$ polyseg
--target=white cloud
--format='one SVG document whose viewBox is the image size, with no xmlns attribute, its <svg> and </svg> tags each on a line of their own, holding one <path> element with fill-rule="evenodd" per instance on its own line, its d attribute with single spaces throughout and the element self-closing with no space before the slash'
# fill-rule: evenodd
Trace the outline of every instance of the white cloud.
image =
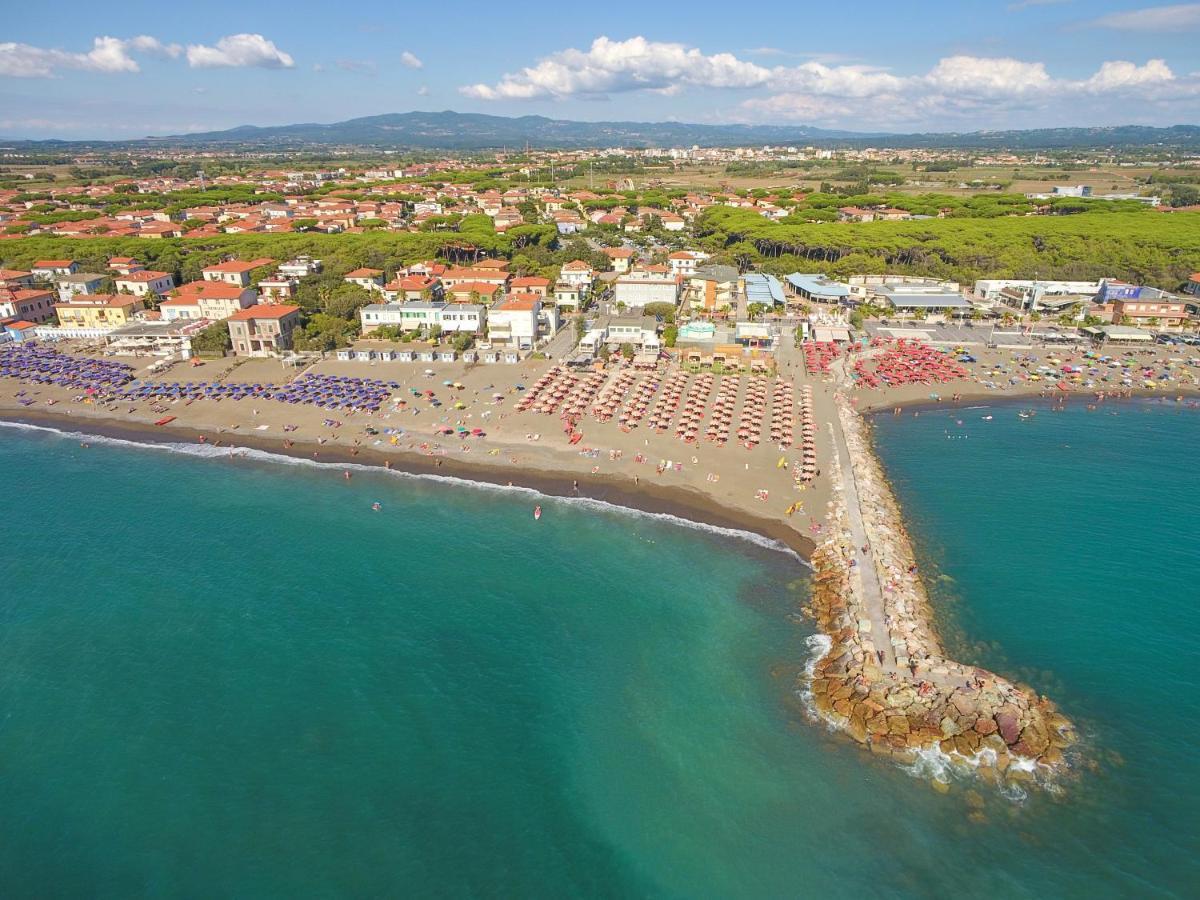
<svg viewBox="0 0 1200 900">
<path fill-rule="evenodd" d="M 960 55 L 941 59 L 924 79 L 936 89 L 951 93 L 967 94 L 973 96 L 1002 96 L 1046 90 L 1053 82 L 1043 63 L 1037 62 L 1031 63 L 1009 58 L 982 58 Z"/>
<path fill-rule="evenodd" d="M 101 36 L 94 38 L 92 50 L 85 52 L 73 52 L 13 42 L 0 43 L 0 75 L 15 77 L 53 77 L 59 69 L 68 69 L 110 73 L 137 73 L 141 68 L 131 52 L 177 57 L 183 49 L 177 44 L 165 44 L 151 36 L 141 35 L 129 39 Z"/>
<path fill-rule="evenodd" d="M 496 85 L 478 84 L 464 86 L 459 90 L 466 96 L 485 100 L 551 98 L 605 94 L 638 90 L 662 90 L 694 86 L 724 88 L 744 88 L 766 84 L 772 70 L 740 59 L 729 53 L 707 54 L 679 43 L 653 42 L 639 36 L 623 41 L 615 41 L 603 36 L 595 39 L 587 51 L 571 48 L 558 52 L 519 72 L 505 75 Z"/>
<path fill-rule="evenodd" d="M 178 43 L 165 44 L 158 39 L 148 35 L 140 35 L 129 39 L 128 44 L 131 49 L 148 54 L 164 56 L 171 58 L 178 58 L 183 52 L 184 48 Z"/>
<path fill-rule="evenodd" d="M 820 95 L 846 97 L 864 97 L 893 92 L 901 89 L 905 83 L 904 79 L 879 68 L 853 65 L 830 66 L 817 62 L 807 62 L 794 67 L 778 67 L 772 71 L 769 83 L 771 88 L 806 92 Z"/>
<path fill-rule="evenodd" d="M 188 45 L 186 52 L 189 65 L 194 68 L 235 67 L 290 68 L 294 66 L 294 59 L 261 34 L 240 33 L 223 37 L 217 41 L 215 47 L 197 44 Z"/>
<path fill-rule="evenodd" d="M 427 96 L 431 93 L 428 85 L 421 85 L 416 92 L 418 96 Z"/>
<path fill-rule="evenodd" d="M 423 68 L 423 62 L 415 55 L 409 51 L 405 50 L 400 57 L 401 64 L 408 68 L 417 69 Z"/>
<path fill-rule="evenodd" d="M 1134 63 L 1126 61 L 1105 61 L 1096 73 L 1083 83 L 1085 89 L 1095 92 L 1117 91 L 1152 85 L 1162 85 L 1175 81 L 1175 76 L 1163 59 L 1152 59 L 1140 67 Z"/>
<path fill-rule="evenodd" d="M 1200 3 L 1190 3 L 1151 7 L 1101 16 L 1092 22 L 1094 26 L 1119 30 L 1154 32 L 1172 32 L 1200 28 Z"/>
</svg>

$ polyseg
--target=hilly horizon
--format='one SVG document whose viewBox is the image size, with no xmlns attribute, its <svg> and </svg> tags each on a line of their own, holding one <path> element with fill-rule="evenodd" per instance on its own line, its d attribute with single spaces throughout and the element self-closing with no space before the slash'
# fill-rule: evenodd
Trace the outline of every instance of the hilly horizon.
<svg viewBox="0 0 1200 900">
<path fill-rule="evenodd" d="M 679 146 L 729 147 L 762 144 L 805 144 L 821 146 L 861 147 L 882 141 L 894 148 L 1001 149 L 1115 149 L 1153 146 L 1186 151 L 1200 150 L 1200 125 L 1075 127 L 963 132 L 896 133 L 881 131 L 847 131 L 800 125 L 707 124 L 675 122 L 583 121 L 553 119 L 537 115 L 510 117 L 446 110 L 438 112 L 417 111 L 360 117 L 332 123 L 299 123 L 276 126 L 241 125 L 228 129 L 114 141 L 8 140 L 31 145 L 192 146 L 223 144 L 260 147 L 351 146 L 430 150 L 480 150 L 522 147 L 576 149 L 618 146 L 632 147 Z"/>
</svg>

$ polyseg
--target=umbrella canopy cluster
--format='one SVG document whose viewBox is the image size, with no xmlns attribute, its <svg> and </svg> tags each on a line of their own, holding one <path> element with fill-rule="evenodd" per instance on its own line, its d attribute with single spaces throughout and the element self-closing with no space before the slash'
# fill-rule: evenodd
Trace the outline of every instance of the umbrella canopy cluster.
<svg viewBox="0 0 1200 900">
<path fill-rule="evenodd" d="M 875 367 L 872 372 L 862 360 L 855 362 L 854 371 L 857 382 L 870 387 L 878 387 L 881 383 L 891 386 L 914 384 L 927 384 L 943 383 L 968 377 L 968 370 L 960 363 L 942 351 L 933 348 L 921 342 L 901 339 L 874 359 Z"/>
<path fill-rule="evenodd" d="M 0 353 L 0 377 L 14 378 L 31 383 L 53 385 L 85 390 L 95 393 L 109 393 L 133 381 L 133 368 L 126 364 L 109 360 L 70 356 L 32 341 L 6 345 Z"/>
<path fill-rule="evenodd" d="M 721 380 L 712 408 L 712 417 L 705 433 L 705 438 L 722 446 L 728 441 L 732 424 L 733 411 L 737 401 L 737 391 L 739 383 L 737 379 L 727 377 Z"/>
<path fill-rule="evenodd" d="M 793 466 L 793 479 L 798 486 L 811 482 L 817 474 L 815 435 L 816 428 L 813 407 L 812 387 L 806 385 L 801 389 L 800 414 L 802 460 Z"/>
<path fill-rule="evenodd" d="M 714 376 L 708 372 L 698 376 L 689 388 L 684 401 L 683 409 L 675 429 L 675 437 L 688 443 L 695 442 L 714 384 Z"/>
<path fill-rule="evenodd" d="M 663 387 L 663 392 L 655 403 L 647 423 L 659 433 L 665 433 L 678 408 L 688 378 L 685 373 L 677 372 L 666 381 Z"/>
<path fill-rule="evenodd" d="M 766 409 L 767 394 L 766 379 L 761 377 L 751 378 L 738 423 L 737 438 L 747 449 L 751 449 L 761 441 L 761 429 Z"/>
<path fill-rule="evenodd" d="M 617 416 L 618 410 L 628 391 L 636 379 L 636 374 L 632 370 L 626 369 L 621 371 L 606 385 L 599 391 L 591 410 L 593 417 L 600 421 L 608 421 Z"/>
<path fill-rule="evenodd" d="M 119 396 L 134 400 L 241 400 L 276 401 L 296 405 L 310 405 L 328 409 L 355 409 L 377 411 L 398 383 L 372 379 L 307 373 L 286 384 L 235 382 L 155 382 L 133 384 L 121 391 Z"/>
<path fill-rule="evenodd" d="M 625 429 L 636 428 L 649 410 L 652 399 L 657 392 L 660 386 L 657 376 L 652 376 L 638 383 L 633 389 L 631 397 L 618 418 L 620 426 Z"/>
<path fill-rule="evenodd" d="M 791 446 L 793 439 L 793 424 L 795 416 L 794 388 L 792 384 L 782 379 L 777 379 L 772 392 L 772 408 L 770 424 L 770 437 L 772 442 L 784 447 Z"/>
<path fill-rule="evenodd" d="M 811 374 L 817 374 L 828 373 L 832 364 L 840 355 L 841 351 L 839 346 L 834 342 L 822 342 L 810 340 L 802 343 L 806 369 Z"/>
</svg>

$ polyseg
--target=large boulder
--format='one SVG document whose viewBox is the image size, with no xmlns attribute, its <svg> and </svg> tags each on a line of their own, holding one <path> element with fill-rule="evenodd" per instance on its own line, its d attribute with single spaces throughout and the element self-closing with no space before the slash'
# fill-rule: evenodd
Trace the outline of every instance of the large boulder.
<svg viewBox="0 0 1200 900">
<path fill-rule="evenodd" d="M 974 725 L 974 730 L 981 735 L 985 736 L 995 733 L 998 727 L 994 719 L 981 716 L 977 720 Z"/>
<path fill-rule="evenodd" d="M 1015 709 L 1008 707 L 1003 707 L 995 714 L 995 720 L 1001 736 L 1007 745 L 1013 745 L 1020 737 L 1021 731 L 1018 714 Z"/>
</svg>

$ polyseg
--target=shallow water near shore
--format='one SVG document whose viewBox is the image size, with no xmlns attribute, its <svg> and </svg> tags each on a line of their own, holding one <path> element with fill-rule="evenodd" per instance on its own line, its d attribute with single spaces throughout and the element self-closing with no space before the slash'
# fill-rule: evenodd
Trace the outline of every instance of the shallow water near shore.
<svg viewBox="0 0 1200 900">
<path fill-rule="evenodd" d="M 544 518 L 534 523 L 531 496 L 359 472 L 349 484 L 335 471 L 246 460 L 207 459 L 8 430 L 0 435 L 8 542 L 0 601 L 0 880 L 6 896 L 252 895 L 803 896 L 1184 895 L 1197 874 L 1188 815 L 1197 772 L 1184 756 L 1189 719 L 1177 720 L 1176 750 L 1149 760 L 1156 783 L 1122 747 L 1159 746 L 1122 667 L 1131 665 L 1119 630 L 1110 640 L 1122 653 L 1079 679 L 1062 657 L 1089 651 L 1067 635 L 1004 626 L 1009 593 L 968 592 L 966 568 L 991 547 L 952 550 L 942 529 L 960 534 L 957 508 L 937 502 L 915 528 L 963 596 L 948 620 L 966 636 L 1000 642 L 982 661 L 1027 676 L 1080 720 L 1100 754 L 1125 752 L 1126 764 L 1086 774 L 1059 800 L 1035 796 L 1020 805 L 959 782 L 949 796 L 806 722 L 792 689 L 813 629 L 794 615 L 805 594 L 805 570 L 790 556 L 734 537 L 580 504 L 543 500 Z M 1173 590 L 1170 630 L 1139 651 L 1175 677 L 1170 714 L 1195 720 L 1195 678 L 1167 656 L 1195 653 L 1195 612 L 1182 608 L 1195 568 Z M 879 434 L 909 506 L 904 439 L 918 449 L 911 463 L 945 477 L 963 441 L 925 439 L 925 417 Z M 1095 507 L 1087 515 L 1095 536 L 1061 544 L 1056 561 L 1082 560 L 1082 546 L 1108 561 L 1126 529 Z M 1110 680 L 1129 692 L 1109 711 Z M 1138 690 L 1154 688 L 1149 672 L 1136 666 Z M 1003 564 L 1006 577 L 1043 575 Z M 1130 715 L 1137 741 L 1124 743 Z"/>
</svg>

